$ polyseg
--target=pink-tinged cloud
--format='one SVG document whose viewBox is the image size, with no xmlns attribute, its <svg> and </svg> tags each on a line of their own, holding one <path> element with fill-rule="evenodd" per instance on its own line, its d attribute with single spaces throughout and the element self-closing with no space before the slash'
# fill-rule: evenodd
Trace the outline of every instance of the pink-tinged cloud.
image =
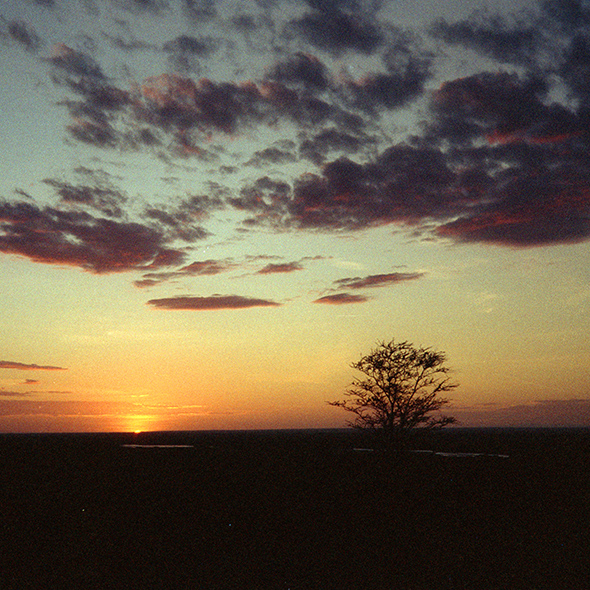
<svg viewBox="0 0 590 590">
<path fill-rule="evenodd" d="M 324 296 L 314 301 L 313 303 L 334 305 L 338 305 L 359 303 L 363 303 L 369 300 L 369 298 L 361 295 L 357 295 L 346 293 L 339 293 L 336 294 Z"/>
<path fill-rule="evenodd" d="M 75 266 L 97 274 L 120 272 L 138 269 L 155 269 L 181 263 L 186 255 L 182 251 L 166 247 L 168 239 L 164 233 L 152 227 L 132 222 L 123 222 L 97 217 L 81 211 L 69 211 L 46 207 L 42 209 L 27 202 L 12 203 L 0 202 L 0 252 L 23 256 L 40 263 Z"/>
<path fill-rule="evenodd" d="M 245 297 L 236 295 L 230 295 L 226 296 L 218 295 L 207 297 L 178 296 L 178 297 L 148 300 L 147 304 L 161 309 L 176 310 L 211 310 L 240 309 L 256 307 L 274 307 L 282 305 L 269 300 Z"/>
<path fill-rule="evenodd" d="M 180 269 L 178 273 L 194 275 L 214 275 L 222 273 L 232 269 L 235 265 L 229 260 L 213 260 L 209 259 L 204 261 L 196 261 Z"/>
<path fill-rule="evenodd" d="M 287 263 L 270 263 L 258 271 L 257 274 L 269 274 L 290 273 L 296 271 L 303 270 L 303 268 L 299 262 L 291 262 Z"/>
<path fill-rule="evenodd" d="M 425 273 L 416 272 L 414 273 L 395 273 L 371 275 L 364 277 L 347 278 L 341 279 L 335 282 L 339 288 L 357 289 L 379 287 L 417 279 L 423 277 Z"/>
<path fill-rule="evenodd" d="M 99 80 L 105 79 L 100 67 L 91 56 L 73 49 L 63 43 L 57 43 L 52 47 L 51 56 L 46 60 L 59 70 L 67 74 L 72 75 L 93 78 Z"/>
<path fill-rule="evenodd" d="M 210 260 L 196 261 L 175 271 L 165 272 L 148 273 L 144 274 L 142 279 L 134 282 L 134 285 L 139 288 L 151 287 L 170 280 L 186 276 L 211 276 L 230 271 L 237 266 L 231 259 L 219 260 Z"/>
<path fill-rule="evenodd" d="M 27 364 L 18 362 L 10 361 L 0 360 L 0 369 L 32 370 L 45 370 L 49 371 L 62 370 L 67 370 L 66 368 L 54 366 L 42 366 L 35 364 Z"/>
<path fill-rule="evenodd" d="M 582 207 L 568 207 L 564 206 L 560 209 L 557 197 L 553 203 L 547 201 L 536 210 L 525 210 L 483 211 L 479 214 L 460 218 L 436 228 L 436 233 L 440 236 L 462 242 L 475 242 L 517 247 L 529 247 L 542 246 L 548 243 L 575 243 L 587 240 L 590 235 L 590 220 L 581 213 Z"/>
</svg>

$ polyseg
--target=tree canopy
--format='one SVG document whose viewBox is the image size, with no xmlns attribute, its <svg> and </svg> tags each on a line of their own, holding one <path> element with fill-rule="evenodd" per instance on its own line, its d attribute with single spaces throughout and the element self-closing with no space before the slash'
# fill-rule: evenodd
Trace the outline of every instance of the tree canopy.
<svg viewBox="0 0 590 590">
<path fill-rule="evenodd" d="M 379 342 L 377 348 L 350 365 L 364 374 L 364 378 L 355 378 L 351 386 L 345 393 L 346 400 L 327 402 L 333 406 L 339 407 L 357 416 L 348 424 L 357 428 L 376 430 L 382 434 L 387 442 L 401 442 L 407 432 L 417 427 L 428 428 L 440 428 L 456 422 L 455 418 L 441 414 L 440 410 L 450 401 L 440 395 L 459 386 L 449 378 L 450 369 L 445 366 L 446 357 L 445 353 L 427 348 L 418 348 L 409 342 Z"/>
</svg>

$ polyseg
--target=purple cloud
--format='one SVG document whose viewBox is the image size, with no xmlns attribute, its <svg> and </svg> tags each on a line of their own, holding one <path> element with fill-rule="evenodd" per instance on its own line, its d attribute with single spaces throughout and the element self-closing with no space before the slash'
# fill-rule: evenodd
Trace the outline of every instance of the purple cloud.
<svg viewBox="0 0 590 590">
<path fill-rule="evenodd" d="M 338 54 L 348 50 L 355 51 L 365 54 L 372 54 L 384 43 L 384 36 L 378 25 L 358 14 L 347 14 L 330 5 L 324 4 L 326 9 L 309 13 L 299 19 L 294 20 L 289 23 L 288 30 L 300 36 L 317 48 Z"/>
<path fill-rule="evenodd" d="M 295 262 L 281 263 L 270 263 L 258 271 L 257 270 L 257 274 L 278 274 L 295 272 L 303 269 L 302 265 L 298 262 L 294 261 Z"/>
<path fill-rule="evenodd" d="M 232 259 L 216 260 L 208 259 L 210 260 L 196 261 L 175 271 L 151 273 L 147 273 L 143 275 L 142 279 L 134 282 L 135 286 L 142 288 L 145 287 L 150 287 L 172 279 L 190 276 L 211 276 L 232 270 L 236 265 Z"/>
<path fill-rule="evenodd" d="M 235 295 L 221 296 L 223 295 L 214 295 L 209 297 L 187 296 L 179 296 L 170 298 L 154 299 L 148 301 L 147 304 L 161 309 L 174 310 L 209 310 L 240 309 L 256 307 L 274 307 L 282 305 L 270 300 L 252 298 Z"/>
<path fill-rule="evenodd" d="M 358 289 L 380 287 L 418 279 L 424 276 L 425 273 L 391 273 L 387 274 L 370 275 L 365 277 L 346 278 L 335 281 L 337 288 Z"/>
<path fill-rule="evenodd" d="M 91 78 L 100 79 L 104 79 L 105 77 L 99 65 L 91 56 L 71 48 L 63 43 L 59 43 L 53 46 L 51 56 L 46 60 L 50 63 L 57 69 L 69 75 L 81 76 Z"/>
<path fill-rule="evenodd" d="M 132 222 L 122 222 L 96 217 L 84 212 L 71 212 L 48 207 L 41 209 L 27 202 L 13 203 L 0 203 L 0 252 L 24 256 L 36 262 L 76 266 L 96 274 L 128 271 L 136 269 L 152 269 L 181 263 L 186 255 L 182 251 L 167 247 L 167 238 L 158 229 Z"/>
<path fill-rule="evenodd" d="M 85 206 L 97 210 L 110 217 L 123 217 L 123 212 L 122 207 L 127 199 L 123 193 L 113 188 L 97 186 L 80 185 L 76 185 L 54 179 L 45 179 L 44 182 L 56 189 L 57 194 L 61 197 L 63 203 L 73 206 Z"/>
<path fill-rule="evenodd" d="M 301 86 L 314 89 L 326 89 L 330 84 L 330 77 L 327 69 L 321 61 L 315 56 L 301 52 L 297 52 L 283 61 L 275 64 L 268 74 L 268 78 L 288 85 Z"/>
<path fill-rule="evenodd" d="M 22 45 L 27 51 L 36 52 L 40 49 L 42 42 L 41 40 L 32 27 L 23 21 L 12 21 L 8 23 L 7 31 L 10 37 Z"/>
<path fill-rule="evenodd" d="M 329 295 L 321 297 L 312 303 L 335 305 L 339 305 L 359 303 L 363 303 L 369 300 L 369 298 L 365 296 L 361 295 L 346 293 L 336 293 L 338 294 Z"/>
<path fill-rule="evenodd" d="M 29 364 L 17 362 L 12 361 L 0 360 L 0 369 L 32 370 L 38 370 L 55 371 L 68 370 L 62 367 L 52 366 L 46 366 L 34 364 Z"/>
</svg>

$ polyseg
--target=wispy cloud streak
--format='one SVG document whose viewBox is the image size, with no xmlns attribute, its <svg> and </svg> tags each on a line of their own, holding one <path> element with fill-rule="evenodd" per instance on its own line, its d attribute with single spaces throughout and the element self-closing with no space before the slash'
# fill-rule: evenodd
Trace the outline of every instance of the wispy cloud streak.
<svg viewBox="0 0 590 590">
<path fill-rule="evenodd" d="M 34 364 L 29 364 L 12 361 L 0 360 L 0 369 L 32 370 L 59 371 L 68 369 L 56 366 L 40 365 Z"/>
</svg>

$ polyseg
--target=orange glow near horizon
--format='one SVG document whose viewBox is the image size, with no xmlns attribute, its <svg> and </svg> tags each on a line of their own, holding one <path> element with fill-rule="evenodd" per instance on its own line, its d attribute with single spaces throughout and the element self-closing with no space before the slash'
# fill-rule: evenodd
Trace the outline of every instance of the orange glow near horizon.
<svg viewBox="0 0 590 590">
<path fill-rule="evenodd" d="M 136 415 L 128 415 L 119 417 L 115 425 L 114 431 L 128 432 L 138 434 L 142 432 L 158 430 L 164 429 L 158 420 L 161 417 L 147 414 L 138 414 Z"/>
</svg>

